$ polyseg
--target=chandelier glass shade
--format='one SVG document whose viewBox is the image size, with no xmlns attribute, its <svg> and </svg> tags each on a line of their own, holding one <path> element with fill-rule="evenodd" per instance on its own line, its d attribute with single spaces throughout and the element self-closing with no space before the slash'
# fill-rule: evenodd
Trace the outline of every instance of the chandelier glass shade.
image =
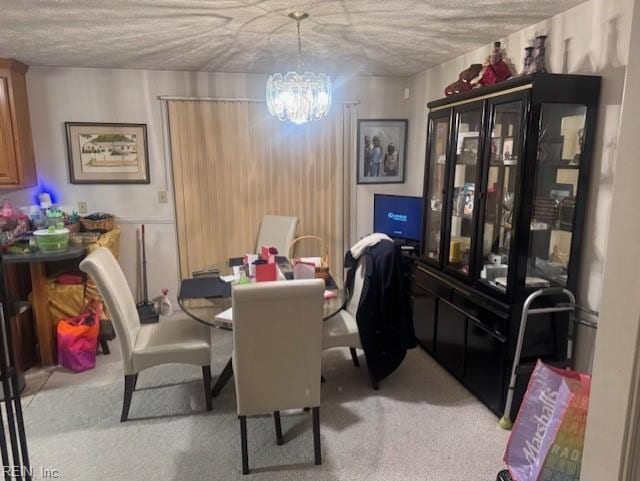
<svg viewBox="0 0 640 481">
<path fill-rule="evenodd" d="M 317 74 L 313 72 L 304 71 L 301 50 L 300 21 L 308 17 L 307 13 L 295 12 L 288 16 L 296 20 L 298 29 L 298 71 L 291 71 L 285 74 L 275 73 L 268 77 L 266 85 L 266 101 L 270 114 L 282 121 L 289 121 L 296 124 L 301 124 L 314 120 L 319 120 L 326 116 L 330 108 L 332 97 L 332 86 L 330 78 L 324 73 Z"/>
<path fill-rule="evenodd" d="M 284 74 L 276 73 L 269 76 L 266 86 L 266 96 L 267 104 L 270 114 L 282 121 L 289 121 L 296 124 L 302 124 L 312 120 L 318 120 L 326 116 L 331 104 L 331 82 L 329 77 L 323 73 L 317 74 L 310 72 L 303 73 L 292 71 Z"/>
</svg>

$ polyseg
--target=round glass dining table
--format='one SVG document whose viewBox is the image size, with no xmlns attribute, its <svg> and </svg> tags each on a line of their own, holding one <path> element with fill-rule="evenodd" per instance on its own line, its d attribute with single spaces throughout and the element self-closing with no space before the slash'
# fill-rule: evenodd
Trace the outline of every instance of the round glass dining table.
<svg viewBox="0 0 640 481">
<path fill-rule="evenodd" d="M 178 299 L 178 302 L 184 313 L 193 319 L 210 327 L 225 330 L 233 330 L 233 323 L 229 315 L 225 316 L 225 312 L 231 308 L 231 297 L 223 298 L 197 299 L 187 299 L 189 300 Z M 326 320 L 333 316 L 341 310 L 344 304 L 346 297 L 345 289 L 329 290 L 336 295 L 323 301 L 323 320 Z"/>
<path fill-rule="evenodd" d="M 216 298 L 184 299 L 178 299 L 178 303 L 182 309 L 184 313 L 193 319 L 210 327 L 230 331 L 233 329 L 233 322 L 231 318 L 231 297 L 218 297 Z M 335 295 L 323 301 L 324 312 L 323 313 L 323 321 L 329 319 L 341 310 L 346 300 L 346 292 L 343 288 L 329 291 L 336 294 Z M 233 375 L 232 359 L 230 358 L 217 379 L 212 389 L 212 397 L 218 396 L 221 391 L 229 381 Z"/>
</svg>

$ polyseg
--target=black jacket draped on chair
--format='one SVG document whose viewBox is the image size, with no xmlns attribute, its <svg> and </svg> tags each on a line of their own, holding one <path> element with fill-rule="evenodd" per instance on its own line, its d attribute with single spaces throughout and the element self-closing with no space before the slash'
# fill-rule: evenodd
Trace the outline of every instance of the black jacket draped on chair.
<svg viewBox="0 0 640 481">
<path fill-rule="evenodd" d="M 354 279 L 359 257 L 364 256 L 366 267 L 363 289 L 356 317 L 360 336 L 370 374 L 374 380 L 379 381 L 391 374 L 402 363 L 407 350 L 416 346 L 416 342 L 410 312 L 407 290 L 403 275 L 403 268 L 400 248 L 387 239 L 365 248 L 356 259 L 351 250 L 346 253 L 345 266 L 347 273 L 346 286 L 349 292 L 353 291 Z"/>
</svg>

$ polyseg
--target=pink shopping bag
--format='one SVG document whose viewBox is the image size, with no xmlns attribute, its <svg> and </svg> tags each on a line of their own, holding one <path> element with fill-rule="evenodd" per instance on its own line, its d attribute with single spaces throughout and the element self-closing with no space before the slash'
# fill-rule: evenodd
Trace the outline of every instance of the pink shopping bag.
<svg viewBox="0 0 640 481">
<path fill-rule="evenodd" d="M 100 321 L 101 303 L 95 303 L 88 306 L 86 311 L 81 314 L 70 319 L 63 319 L 58 322 L 57 329 L 57 345 L 58 363 L 64 367 L 79 372 L 95 368 L 97 344 L 100 330 Z"/>
<path fill-rule="evenodd" d="M 529 383 L 528 388 L 510 437 L 505 454 L 504 460 L 514 481 L 579 481 L 591 379 L 588 375 L 552 367 L 538 361 Z"/>
</svg>

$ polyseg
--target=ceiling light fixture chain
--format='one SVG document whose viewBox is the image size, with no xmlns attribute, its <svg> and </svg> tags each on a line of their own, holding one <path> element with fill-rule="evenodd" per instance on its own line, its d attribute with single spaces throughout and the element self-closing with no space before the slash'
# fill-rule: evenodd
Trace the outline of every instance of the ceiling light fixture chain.
<svg viewBox="0 0 640 481">
<path fill-rule="evenodd" d="M 298 47 L 298 69 L 301 73 L 304 67 L 304 63 L 302 54 L 301 33 L 301 20 L 302 19 L 298 18 L 296 19 L 297 23 Z"/>
<path fill-rule="evenodd" d="M 297 71 L 291 71 L 285 74 L 275 73 L 268 77 L 266 87 L 266 95 L 267 105 L 270 113 L 282 121 L 288 121 L 298 124 L 306 123 L 311 120 L 318 120 L 326 116 L 331 105 L 332 87 L 330 79 L 326 74 L 322 73 L 317 74 L 304 70 L 304 62 L 302 53 L 301 32 L 301 21 L 307 19 L 309 15 L 304 12 L 292 12 L 287 16 L 296 21 L 297 27 L 298 53 L 298 66 Z"/>
</svg>

